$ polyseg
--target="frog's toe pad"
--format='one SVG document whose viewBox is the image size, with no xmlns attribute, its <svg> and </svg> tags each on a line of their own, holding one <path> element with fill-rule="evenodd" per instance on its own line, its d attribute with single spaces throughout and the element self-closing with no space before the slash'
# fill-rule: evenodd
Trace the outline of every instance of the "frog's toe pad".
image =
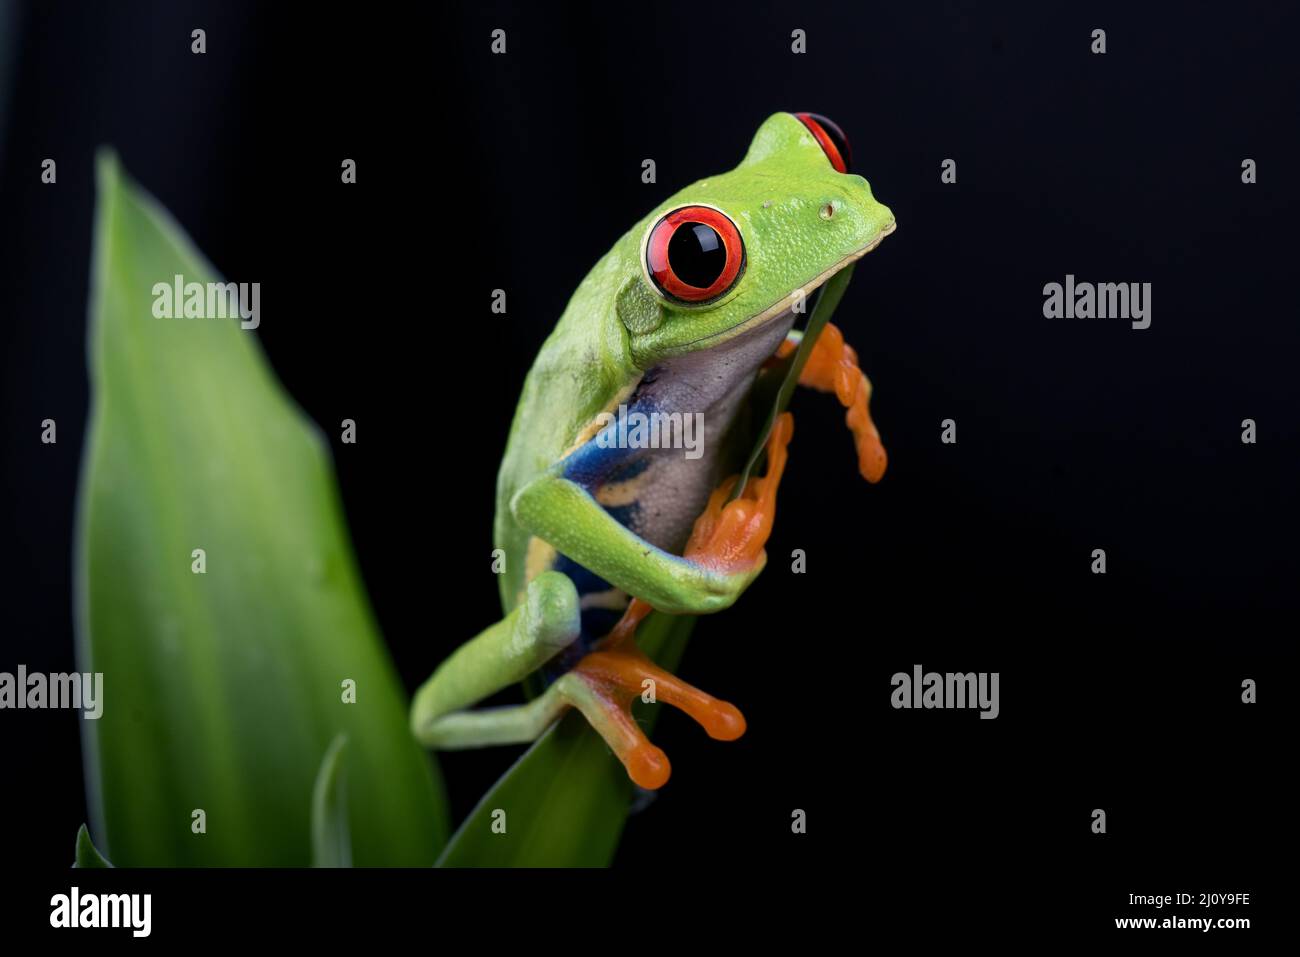
<svg viewBox="0 0 1300 957">
<path fill-rule="evenodd" d="M 637 785 L 650 790 L 662 787 L 670 777 L 671 766 L 665 753 L 650 742 L 632 716 L 632 704 L 639 697 L 647 701 L 661 701 L 685 711 L 715 740 L 736 740 L 746 731 L 746 721 L 738 709 L 697 689 L 656 666 L 639 650 L 633 646 L 594 651 L 560 680 L 562 694 L 571 704 L 579 709 L 624 765 L 630 777 Z"/>
</svg>

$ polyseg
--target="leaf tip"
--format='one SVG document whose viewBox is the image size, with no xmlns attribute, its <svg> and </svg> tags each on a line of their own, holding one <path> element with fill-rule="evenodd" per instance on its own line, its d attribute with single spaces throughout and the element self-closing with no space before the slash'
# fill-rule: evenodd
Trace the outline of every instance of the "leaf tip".
<svg viewBox="0 0 1300 957">
<path fill-rule="evenodd" d="M 113 866 L 95 847 L 90 837 L 87 826 L 83 822 L 77 834 L 73 868 L 112 868 Z"/>
<path fill-rule="evenodd" d="M 96 182 L 101 193 L 117 184 L 120 178 L 121 166 L 116 150 L 108 145 L 101 145 L 96 150 L 95 159 Z"/>
</svg>

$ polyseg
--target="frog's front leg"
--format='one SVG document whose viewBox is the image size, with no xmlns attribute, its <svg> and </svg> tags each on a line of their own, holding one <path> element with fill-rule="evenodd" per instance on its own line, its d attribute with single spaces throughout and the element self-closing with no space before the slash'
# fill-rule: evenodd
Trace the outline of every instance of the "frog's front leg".
<svg viewBox="0 0 1300 957">
<path fill-rule="evenodd" d="M 728 563 L 702 562 L 686 555 L 677 556 L 650 543 L 622 524 L 594 499 L 585 487 L 564 476 L 558 468 L 522 488 L 511 502 L 512 513 L 520 525 L 561 553 L 627 594 L 640 598 L 658 610 L 676 614 L 707 614 L 728 608 L 761 571 L 766 561 L 761 545 L 749 561 Z"/>
<path fill-rule="evenodd" d="M 800 385 L 835 394 L 846 410 L 846 422 L 853 435 L 858 454 L 860 474 L 870 482 L 878 482 L 883 476 L 887 463 L 887 455 L 869 411 L 872 388 L 871 382 L 859 367 L 856 351 L 846 343 L 840 330 L 833 323 L 826 323 L 800 375 Z M 802 337 L 796 331 L 781 344 L 776 357 L 785 358 L 798 348 Z"/>
</svg>

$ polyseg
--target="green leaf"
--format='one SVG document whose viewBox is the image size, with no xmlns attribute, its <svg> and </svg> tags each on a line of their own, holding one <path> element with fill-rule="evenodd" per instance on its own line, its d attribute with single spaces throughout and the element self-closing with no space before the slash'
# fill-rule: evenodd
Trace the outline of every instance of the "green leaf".
<svg viewBox="0 0 1300 957">
<path fill-rule="evenodd" d="M 77 833 L 73 868 L 112 868 L 113 866 L 95 847 L 90 837 L 86 826 L 84 822 Z"/>
<path fill-rule="evenodd" d="M 341 731 L 349 737 L 348 821 L 357 865 L 431 865 L 442 846 L 448 825 L 440 780 L 430 759 L 409 736 L 406 697 L 380 639 L 349 541 L 327 442 L 287 396 L 266 362 L 255 333 L 236 320 L 155 318 L 155 284 L 215 281 L 218 276 L 166 212 L 120 172 L 115 156 L 99 157 L 89 353 L 93 400 L 79 493 L 76 572 L 80 670 L 103 672 L 103 717 L 83 724 L 92 821 L 105 850 L 119 866 L 308 865 L 312 858 L 311 798 L 321 755 Z M 268 295 L 279 306 L 265 322 L 310 323 L 312 310 L 328 306 L 327 276 L 320 276 L 321 290 L 292 313 L 294 296 Z M 205 571 L 195 574 L 195 549 L 205 552 Z M 343 688 L 351 681 L 356 701 L 345 703 Z"/>
<path fill-rule="evenodd" d="M 450 840 L 439 866 L 600 867 L 608 865 L 618 846 L 633 791 L 624 767 L 575 709 L 541 736 L 486 794 Z M 637 635 L 640 647 L 662 667 L 671 671 L 677 666 L 695 618 L 652 613 L 642 624 Z M 645 705 L 637 701 L 637 720 L 649 729 L 659 705 Z M 505 812 L 505 833 L 496 833 L 492 825 Z"/>
<path fill-rule="evenodd" d="M 312 800 L 313 867 L 351 867 L 351 841 L 348 827 L 345 776 L 342 759 L 346 750 L 347 736 L 339 733 L 331 744 L 323 759 L 315 781 Z"/>
</svg>

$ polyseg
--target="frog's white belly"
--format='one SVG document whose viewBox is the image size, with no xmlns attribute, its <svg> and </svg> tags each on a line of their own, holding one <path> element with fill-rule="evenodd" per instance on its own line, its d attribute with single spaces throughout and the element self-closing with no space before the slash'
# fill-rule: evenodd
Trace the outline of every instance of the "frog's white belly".
<svg viewBox="0 0 1300 957">
<path fill-rule="evenodd" d="M 628 405 L 633 408 L 690 416 L 703 427 L 703 436 L 695 434 L 692 449 L 677 447 L 646 449 L 642 470 L 626 483 L 609 483 L 596 491 L 596 498 L 642 538 L 659 547 L 679 555 L 715 487 L 741 464 L 728 457 L 749 450 L 729 448 L 726 438 L 748 398 L 761 365 L 776 351 L 793 324 L 794 315 L 788 311 L 748 333 L 715 347 L 674 358 L 649 371 Z"/>
</svg>

